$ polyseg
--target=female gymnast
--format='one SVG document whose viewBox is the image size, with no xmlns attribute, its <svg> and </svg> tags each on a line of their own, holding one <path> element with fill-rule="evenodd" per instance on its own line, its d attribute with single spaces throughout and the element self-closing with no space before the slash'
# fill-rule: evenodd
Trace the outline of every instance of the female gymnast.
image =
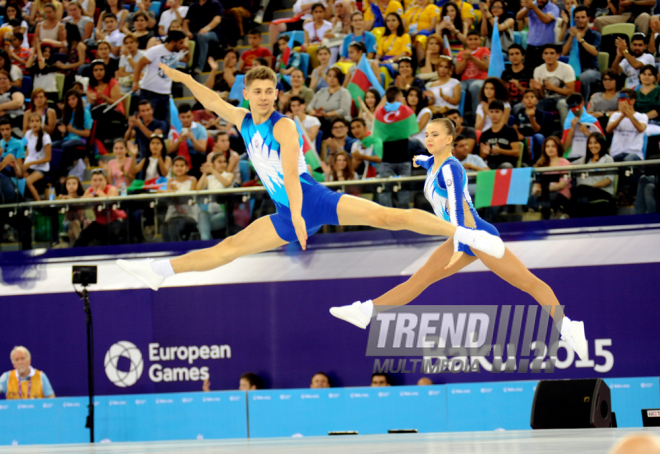
<svg viewBox="0 0 660 454">
<path fill-rule="evenodd" d="M 330 308 L 331 314 L 364 329 L 369 324 L 374 311 L 374 305 L 394 306 L 408 304 L 432 284 L 452 275 L 479 258 L 489 269 L 515 287 L 530 294 L 541 306 L 551 306 L 550 315 L 555 318 L 555 309 L 559 303 L 552 289 L 528 270 L 524 264 L 507 248 L 502 259 L 496 259 L 450 238 L 435 251 L 424 265 L 408 280 L 378 298 L 364 302 L 356 302 L 351 305 Z M 413 166 L 427 168 L 427 175 L 424 191 L 437 216 L 455 225 L 484 231 L 499 236 L 497 229 L 479 217 L 473 205 L 467 189 L 467 179 L 465 171 L 459 161 L 451 155 L 456 134 L 454 124 L 450 119 L 434 119 L 427 126 L 425 144 L 432 156 L 414 156 Z M 561 320 L 555 320 L 563 340 L 569 344 L 581 359 L 587 358 L 588 349 L 583 322 L 573 321 L 564 316 Z"/>
</svg>

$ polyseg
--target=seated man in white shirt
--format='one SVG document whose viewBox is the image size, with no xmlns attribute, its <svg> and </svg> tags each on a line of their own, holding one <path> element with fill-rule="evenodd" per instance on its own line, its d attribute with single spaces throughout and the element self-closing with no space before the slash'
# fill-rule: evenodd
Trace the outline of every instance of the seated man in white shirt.
<svg viewBox="0 0 660 454">
<path fill-rule="evenodd" d="M 644 133 L 648 124 L 648 118 L 646 114 L 635 112 L 634 107 L 636 100 L 636 91 L 629 89 L 622 89 L 619 95 L 618 110 L 611 115 L 606 128 L 606 133 L 613 133 L 612 144 L 611 142 L 610 153 L 615 162 L 628 161 L 636 161 L 644 159 L 643 153 Z"/>
<path fill-rule="evenodd" d="M 306 104 L 304 99 L 299 96 L 292 96 L 290 100 L 290 107 L 293 117 L 297 117 L 299 119 L 302 126 L 307 133 L 311 141 L 314 142 L 318 134 L 319 129 L 321 125 L 320 120 L 316 117 L 306 114 Z"/>
<path fill-rule="evenodd" d="M 111 50 L 111 58 L 118 58 L 121 52 L 121 49 L 125 35 L 118 30 L 118 24 L 117 17 L 111 13 L 105 13 L 104 18 L 105 32 L 101 30 L 97 29 L 96 33 L 97 37 L 97 40 L 105 40 L 110 44 Z"/>
<path fill-rule="evenodd" d="M 653 55 L 647 52 L 648 46 L 648 42 L 645 33 L 635 33 L 632 37 L 629 51 L 628 46 L 625 40 L 621 38 L 617 38 L 615 42 L 617 49 L 617 55 L 612 64 L 611 69 L 618 74 L 624 73 L 626 76 L 625 88 L 634 89 L 640 84 L 639 77 L 640 70 L 644 65 L 655 64 Z"/>
</svg>

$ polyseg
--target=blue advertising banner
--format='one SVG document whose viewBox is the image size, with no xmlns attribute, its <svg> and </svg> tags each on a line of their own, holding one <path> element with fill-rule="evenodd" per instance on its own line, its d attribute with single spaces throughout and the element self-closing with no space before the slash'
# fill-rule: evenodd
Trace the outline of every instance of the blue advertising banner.
<svg viewBox="0 0 660 454">
<path fill-rule="evenodd" d="M 354 431 L 360 434 L 382 434 L 392 430 L 404 430 L 415 429 L 419 432 L 438 432 L 447 430 L 446 395 L 445 386 L 403 386 L 393 387 L 287 390 L 254 391 L 249 393 L 249 415 L 250 437 L 281 437 L 326 435 L 330 432 Z"/>
<path fill-rule="evenodd" d="M 108 396 L 95 397 L 95 437 L 97 442 L 214 439 L 247 437 L 247 405 L 245 392 L 223 392 L 131 395 L 118 397 Z M 57 398 L 53 399 L 22 401 L 7 401 L 0 405 L 0 445 L 84 443 L 89 441 L 89 430 L 84 427 L 87 415 L 88 398 Z"/>
</svg>

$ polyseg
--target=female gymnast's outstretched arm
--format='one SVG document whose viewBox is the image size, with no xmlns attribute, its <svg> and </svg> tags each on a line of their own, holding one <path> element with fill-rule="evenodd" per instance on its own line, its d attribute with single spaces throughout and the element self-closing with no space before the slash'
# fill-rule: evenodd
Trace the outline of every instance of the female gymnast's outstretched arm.
<svg viewBox="0 0 660 454">
<path fill-rule="evenodd" d="M 330 308 L 332 315 L 365 329 L 374 313 L 374 306 L 391 306 L 408 304 L 432 284 L 452 275 L 478 259 L 493 272 L 512 285 L 529 294 L 542 306 L 550 306 L 550 315 L 555 318 L 555 310 L 559 303 L 553 291 L 547 284 L 531 273 L 521 261 L 507 248 L 502 259 L 495 259 L 450 238 L 436 250 L 422 267 L 408 280 L 372 301 L 357 302 L 352 305 Z M 479 218 L 466 190 L 466 175 L 461 165 L 452 155 L 453 142 L 456 135 L 453 123 L 449 120 L 441 119 L 430 122 L 426 131 L 426 146 L 432 157 L 416 156 L 413 165 L 425 167 L 428 172 L 425 187 L 425 195 L 429 200 L 438 216 L 448 218 L 453 224 L 487 231 L 492 234 L 497 234 L 496 228 Z M 567 341 L 581 358 L 586 358 L 588 354 L 583 322 L 572 321 L 566 316 L 559 320 L 555 319 L 562 335 L 562 339 Z M 451 262 L 453 266 L 445 266 Z"/>
</svg>

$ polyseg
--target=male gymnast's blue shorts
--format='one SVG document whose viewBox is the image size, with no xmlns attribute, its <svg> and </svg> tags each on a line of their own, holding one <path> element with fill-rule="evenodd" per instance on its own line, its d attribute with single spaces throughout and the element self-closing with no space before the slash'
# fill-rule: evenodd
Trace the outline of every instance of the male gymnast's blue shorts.
<svg viewBox="0 0 660 454">
<path fill-rule="evenodd" d="M 492 235 L 500 237 L 498 230 L 491 224 L 485 221 L 473 212 L 473 215 L 476 227 L 476 230 L 482 230 L 487 232 Z M 466 245 L 461 243 L 459 246 L 458 250 L 463 252 L 470 256 L 475 256 L 470 247 Z"/>
<path fill-rule="evenodd" d="M 302 216 L 305 221 L 308 237 L 317 232 L 324 225 L 338 225 L 337 207 L 340 197 L 344 194 L 333 191 L 318 183 L 308 174 L 301 174 L 301 183 L 303 194 Z M 279 237 L 288 242 L 293 242 L 298 241 L 295 230 L 292 223 L 290 209 L 280 204 L 276 203 L 277 209 L 277 213 L 270 216 L 272 222 Z"/>
</svg>

